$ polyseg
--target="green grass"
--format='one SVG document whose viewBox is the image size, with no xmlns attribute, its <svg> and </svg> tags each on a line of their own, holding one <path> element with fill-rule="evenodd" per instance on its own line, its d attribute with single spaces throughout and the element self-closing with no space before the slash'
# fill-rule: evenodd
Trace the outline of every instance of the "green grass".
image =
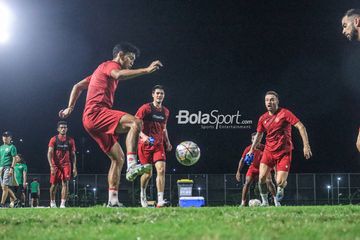
<svg viewBox="0 0 360 240">
<path fill-rule="evenodd" d="M 177 208 L 147 209 L 137 208 L 109 209 L 100 207 L 90 208 L 44 209 L 0 209 L 0 239 L 63 239 L 147 239 L 252 239 L 288 239 L 292 240 L 301 239 L 360 239 L 360 206 L 312 206 L 314 207 L 249 208 L 227 207 L 192 208 Z"/>
</svg>

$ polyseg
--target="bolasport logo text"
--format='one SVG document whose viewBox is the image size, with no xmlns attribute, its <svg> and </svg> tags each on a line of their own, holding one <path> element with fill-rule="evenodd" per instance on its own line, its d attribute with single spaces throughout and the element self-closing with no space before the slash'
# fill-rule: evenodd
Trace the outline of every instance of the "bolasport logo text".
<svg viewBox="0 0 360 240">
<path fill-rule="evenodd" d="M 239 110 L 232 114 L 224 114 L 217 110 L 213 110 L 209 112 L 204 112 L 200 111 L 191 113 L 187 110 L 180 110 L 176 116 L 178 124 L 183 125 L 189 124 L 192 125 L 199 125 L 203 129 L 251 129 L 252 120 L 244 120 L 241 115 Z"/>
</svg>

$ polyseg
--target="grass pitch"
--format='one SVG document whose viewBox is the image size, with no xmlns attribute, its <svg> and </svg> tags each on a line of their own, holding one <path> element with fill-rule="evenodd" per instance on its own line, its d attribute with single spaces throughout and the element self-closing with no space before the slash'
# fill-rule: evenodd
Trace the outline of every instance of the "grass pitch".
<svg viewBox="0 0 360 240">
<path fill-rule="evenodd" d="M 109 209 L 101 207 L 89 208 L 44 209 L 0 209 L 0 239 L 47 239 L 134 239 L 138 240 L 157 239 L 270 239 L 356 239 L 360 239 L 360 206 L 312 206 L 314 207 L 249 208 L 227 207 L 185 208 L 163 208 L 159 209 L 151 208 L 144 209 L 138 208 Z"/>
</svg>

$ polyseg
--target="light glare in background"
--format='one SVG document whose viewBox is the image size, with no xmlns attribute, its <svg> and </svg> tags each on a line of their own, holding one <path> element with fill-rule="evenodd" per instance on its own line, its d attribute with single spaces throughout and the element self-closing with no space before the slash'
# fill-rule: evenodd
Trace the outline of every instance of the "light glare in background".
<svg viewBox="0 0 360 240">
<path fill-rule="evenodd" d="M 9 9 L 4 3 L 0 1 L 0 43 L 5 43 L 9 41 L 10 37 L 10 27 L 12 20 L 12 15 Z"/>
</svg>

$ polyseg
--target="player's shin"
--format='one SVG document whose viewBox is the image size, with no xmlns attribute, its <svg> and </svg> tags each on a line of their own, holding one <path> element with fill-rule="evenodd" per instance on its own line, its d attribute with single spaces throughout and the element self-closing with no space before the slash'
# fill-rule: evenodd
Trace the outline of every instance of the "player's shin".
<svg viewBox="0 0 360 240">
<path fill-rule="evenodd" d="M 265 206 L 269 205 L 268 200 L 268 190 L 266 182 L 262 183 L 263 182 L 259 181 L 259 187 L 260 195 L 262 199 L 262 205 L 267 205 Z"/>
</svg>

